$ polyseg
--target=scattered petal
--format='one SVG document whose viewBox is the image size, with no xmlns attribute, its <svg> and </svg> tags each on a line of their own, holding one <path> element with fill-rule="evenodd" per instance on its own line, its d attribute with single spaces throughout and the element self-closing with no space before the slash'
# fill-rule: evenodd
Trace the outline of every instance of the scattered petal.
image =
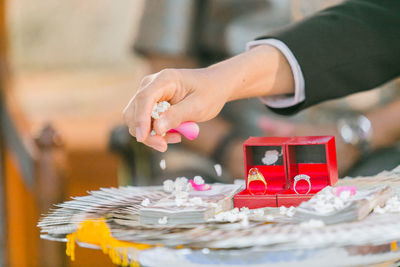
<svg viewBox="0 0 400 267">
<path fill-rule="evenodd" d="M 222 174 L 222 168 L 220 164 L 216 164 L 215 163 L 214 168 L 217 174 L 217 176 L 221 176 Z"/>
<path fill-rule="evenodd" d="M 209 254 L 210 252 L 211 251 L 207 248 L 203 248 L 202 251 L 203 254 Z"/>
<path fill-rule="evenodd" d="M 163 187 L 164 191 L 169 192 L 173 192 L 175 187 L 174 183 L 175 182 L 171 180 L 167 180 L 163 182 Z"/>
<path fill-rule="evenodd" d="M 145 199 L 141 202 L 141 205 L 146 207 L 147 206 L 150 204 L 150 200 L 147 198 Z"/>
<path fill-rule="evenodd" d="M 205 183 L 204 179 L 200 176 L 195 176 L 193 180 L 195 184 L 196 183 L 198 185 L 204 184 Z"/>
<path fill-rule="evenodd" d="M 160 168 L 163 170 L 167 169 L 166 168 L 166 163 L 165 159 L 162 159 L 160 162 Z"/>
<path fill-rule="evenodd" d="M 262 159 L 263 164 L 267 165 L 271 165 L 277 162 L 279 158 L 279 152 L 276 150 L 268 150 L 267 152 L 266 150 L 264 157 Z"/>
<path fill-rule="evenodd" d="M 159 218 L 158 223 L 159 224 L 163 225 L 167 224 L 168 220 L 167 216 L 162 217 L 164 218 Z"/>
</svg>

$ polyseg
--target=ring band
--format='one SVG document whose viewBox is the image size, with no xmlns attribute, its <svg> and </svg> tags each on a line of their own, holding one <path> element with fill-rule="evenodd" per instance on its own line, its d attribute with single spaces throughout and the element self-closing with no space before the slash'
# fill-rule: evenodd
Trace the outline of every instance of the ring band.
<svg viewBox="0 0 400 267">
<path fill-rule="evenodd" d="M 299 174 L 294 177 L 294 184 L 293 188 L 296 194 L 300 194 L 296 189 L 297 182 L 301 180 L 305 180 L 308 184 L 309 188 L 308 186 L 308 191 L 305 193 L 303 194 L 308 194 L 310 192 L 311 188 L 310 176 L 303 174 Z"/>
<path fill-rule="evenodd" d="M 251 168 L 249 171 L 247 179 L 247 190 L 248 190 L 250 194 L 254 195 L 254 193 L 251 186 L 249 185 L 253 182 L 258 181 L 264 184 L 264 190 L 262 194 L 265 194 L 267 191 L 267 182 L 266 182 L 264 177 L 261 173 L 257 168 Z"/>
</svg>

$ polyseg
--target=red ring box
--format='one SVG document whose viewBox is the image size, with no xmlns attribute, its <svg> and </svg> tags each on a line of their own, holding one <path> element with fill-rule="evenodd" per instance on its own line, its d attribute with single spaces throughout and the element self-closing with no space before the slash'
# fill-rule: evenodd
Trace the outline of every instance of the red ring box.
<svg viewBox="0 0 400 267">
<path fill-rule="evenodd" d="M 239 208 L 243 207 L 247 207 L 251 209 L 265 207 L 293 206 L 297 206 L 302 202 L 309 199 L 326 186 L 335 184 L 338 179 L 335 140 L 334 136 L 304 136 L 300 137 L 251 137 L 243 143 L 244 159 L 244 164 L 246 176 L 246 188 L 242 191 L 234 196 L 234 206 Z M 258 194 L 254 195 L 249 192 L 247 186 L 247 175 L 250 168 L 257 168 L 264 177 L 267 183 L 267 191 L 263 194 Z M 280 153 L 278 159 L 274 164 L 266 165 L 261 161 L 264 155 L 267 150 L 276 150 Z M 296 189 L 299 194 L 294 191 L 294 177 L 299 174 L 305 174 L 310 176 L 311 188 L 305 180 L 299 180 L 296 185 Z M 309 193 L 306 192 L 310 189 Z"/>
</svg>

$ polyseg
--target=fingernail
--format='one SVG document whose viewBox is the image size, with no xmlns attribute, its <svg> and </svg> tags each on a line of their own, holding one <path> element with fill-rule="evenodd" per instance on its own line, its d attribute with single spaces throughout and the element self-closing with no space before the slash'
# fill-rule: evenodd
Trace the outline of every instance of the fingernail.
<svg viewBox="0 0 400 267">
<path fill-rule="evenodd" d="M 167 137 L 167 142 L 171 144 L 177 143 L 181 142 L 181 137 L 180 135 L 176 135 L 174 134 Z"/>
<path fill-rule="evenodd" d="M 137 142 L 138 141 L 140 142 L 143 141 L 143 136 L 141 130 L 141 128 L 140 127 L 136 127 L 136 132 L 135 130 Z"/>
</svg>

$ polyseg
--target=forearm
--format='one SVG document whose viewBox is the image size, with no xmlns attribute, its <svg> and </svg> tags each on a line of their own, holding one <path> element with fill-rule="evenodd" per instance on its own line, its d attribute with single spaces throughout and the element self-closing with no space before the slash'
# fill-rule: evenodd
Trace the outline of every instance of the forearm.
<svg viewBox="0 0 400 267">
<path fill-rule="evenodd" d="M 211 66 L 207 68 L 210 74 L 212 80 L 216 82 L 220 89 L 230 91 L 229 101 L 245 98 L 275 95 L 290 94 L 294 94 L 294 80 L 290 66 L 285 57 L 279 50 L 274 47 L 267 45 L 263 45 L 254 48 L 246 52 L 234 57 Z"/>
<path fill-rule="evenodd" d="M 400 139 L 400 125 L 398 122 L 398 116 L 400 109 L 400 99 L 399 99 L 377 110 L 370 112 L 367 116 L 371 122 L 373 131 L 371 143 L 371 148 L 374 150 L 381 148 L 392 146 Z"/>
</svg>

